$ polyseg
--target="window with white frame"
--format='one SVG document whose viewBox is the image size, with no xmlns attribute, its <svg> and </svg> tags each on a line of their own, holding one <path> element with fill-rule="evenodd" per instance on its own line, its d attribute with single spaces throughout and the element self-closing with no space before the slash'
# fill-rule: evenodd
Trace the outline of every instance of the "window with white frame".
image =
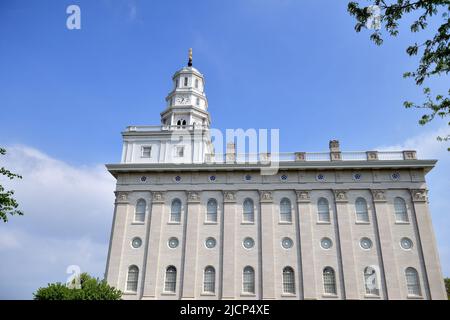
<svg viewBox="0 0 450 320">
<path fill-rule="evenodd" d="M 181 220 L 181 206 L 182 208 L 181 201 L 178 199 L 174 199 L 172 202 L 171 206 L 170 221 L 171 222 L 180 222 Z"/>
<path fill-rule="evenodd" d="M 204 273 L 204 282 L 203 291 L 206 293 L 214 293 L 215 291 L 215 269 L 211 266 L 209 266 L 205 268 Z"/>
<path fill-rule="evenodd" d="M 127 282 L 126 287 L 126 291 L 132 292 L 136 292 L 137 290 L 138 282 L 139 270 L 137 266 L 133 265 L 128 268 Z"/>
<path fill-rule="evenodd" d="M 243 221 L 246 222 L 254 222 L 254 204 L 252 199 L 246 198 L 243 204 Z"/>
<path fill-rule="evenodd" d="M 186 77 L 184 77 L 184 86 L 188 86 L 188 78 Z"/>
<path fill-rule="evenodd" d="M 365 288 L 366 294 L 373 295 L 379 295 L 378 281 L 377 278 L 376 270 L 372 267 L 369 266 L 364 269 L 364 278 Z"/>
<path fill-rule="evenodd" d="M 217 206 L 218 208 L 217 201 L 214 199 L 209 199 L 207 203 L 207 208 L 206 221 L 209 222 L 217 222 Z"/>
<path fill-rule="evenodd" d="M 167 292 L 172 292 L 172 293 L 176 292 L 176 285 L 177 271 L 175 267 L 174 266 L 171 266 L 167 267 L 165 276 L 164 291 Z"/>
<path fill-rule="evenodd" d="M 152 150 L 151 146 L 143 146 L 142 148 L 141 157 L 144 158 L 150 158 L 151 156 L 151 148 Z"/>
<path fill-rule="evenodd" d="M 283 293 L 291 294 L 295 294 L 295 281 L 294 270 L 290 267 L 285 267 L 283 270 Z"/>
<path fill-rule="evenodd" d="M 134 221 L 139 222 L 143 222 L 145 221 L 146 205 L 146 201 L 143 199 L 139 199 L 136 204 Z"/>
<path fill-rule="evenodd" d="M 404 199 L 399 197 L 396 197 L 394 200 L 394 204 L 395 216 L 396 222 L 408 222 L 408 217 L 406 203 Z"/>
<path fill-rule="evenodd" d="M 420 283 L 417 271 L 415 268 L 409 267 L 405 270 L 405 274 L 407 286 L 408 295 L 421 296 L 421 292 Z"/>
<path fill-rule="evenodd" d="M 321 222 L 330 222 L 330 218 L 329 205 L 328 200 L 324 198 L 320 198 L 317 205 L 318 207 L 318 221 Z"/>
<path fill-rule="evenodd" d="M 199 84 L 199 79 L 195 79 L 195 88 L 198 88 Z"/>
<path fill-rule="evenodd" d="M 332 267 L 325 267 L 323 270 L 323 275 L 324 293 L 327 294 L 333 294 L 333 295 L 337 294 L 335 273 Z"/>
<path fill-rule="evenodd" d="M 175 156 L 178 157 L 184 157 L 184 147 L 182 146 L 178 146 L 176 147 L 175 148 Z"/>
<path fill-rule="evenodd" d="M 290 201 L 288 198 L 283 198 L 280 202 L 280 221 L 283 222 L 292 222 L 291 202 Z"/>
<path fill-rule="evenodd" d="M 243 292 L 245 293 L 249 293 L 254 294 L 255 292 L 255 278 L 254 269 L 250 266 L 246 266 L 243 270 Z"/>
<path fill-rule="evenodd" d="M 369 222 L 369 218 L 368 211 L 367 203 L 365 199 L 361 197 L 358 197 L 355 202 L 356 220 L 358 222 Z"/>
</svg>

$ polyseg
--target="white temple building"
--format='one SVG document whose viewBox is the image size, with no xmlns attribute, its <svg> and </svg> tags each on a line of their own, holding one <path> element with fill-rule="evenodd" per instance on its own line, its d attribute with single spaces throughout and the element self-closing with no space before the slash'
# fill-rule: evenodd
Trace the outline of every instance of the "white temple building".
<svg viewBox="0 0 450 320">
<path fill-rule="evenodd" d="M 172 76 L 172 89 L 166 98 L 166 104 L 161 113 L 161 124 L 156 126 L 130 126 L 123 133 L 123 150 L 120 164 L 107 164 L 107 169 L 117 180 L 115 205 L 106 272 L 106 278 L 109 284 L 123 291 L 123 299 L 422 299 L 447 299 L 428 203 L 425 175 L 434 167 L 436 160 L 418 160 L 415 151 L 381 152 L 376 151 L 342 152 L 338 141 L 330 141 L 328 152 L 318 153 L 298 152 L 274 154 L 260 153 L 250 162 L 248 155 L 239 155 L 233 143 L 228 143 L 225 154 L 216 154 L 211 141 L 211 122 L 205 90 L 205 77 L 193 66 L 191 53 L 188 65 Z M 278 170 L 271 174 L 262 172 L 276 161 Z"/>
</svg>

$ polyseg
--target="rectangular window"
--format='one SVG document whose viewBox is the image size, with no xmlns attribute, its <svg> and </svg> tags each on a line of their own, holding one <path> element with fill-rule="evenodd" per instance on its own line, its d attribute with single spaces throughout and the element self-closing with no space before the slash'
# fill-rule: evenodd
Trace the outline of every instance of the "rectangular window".
<svg viewBox="0 0 450 320">
<path fill-rule="evenodd" d="M 151 156 L 151 146 L 145 146 L 147 147 L 142 147 L 142 158 L 150 158 Z"/>
<path fill-rule="evenodd" d="M 184 86 L 188 86 L 188 79 L 186 76 L 184 79 Z"/>
<path fill-rule="evenodd" d="M 184 147 L 176 147 L 176 156 L 179 157 L 183 157 L 184 155 Z"/>
<path fill-rule="evenodd" d="M 199 81 L 197 78 L 195 81 L 195 88 L 198 88 L 199 82 Z"/>
</svg>

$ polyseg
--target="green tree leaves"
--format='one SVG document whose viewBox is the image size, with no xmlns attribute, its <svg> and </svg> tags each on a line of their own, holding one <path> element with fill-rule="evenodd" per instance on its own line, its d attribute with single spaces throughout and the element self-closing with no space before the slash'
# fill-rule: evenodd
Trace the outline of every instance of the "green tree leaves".
<svg viewBox="0 0 450 320">
<path fill-rule="evenodd" d="M 450 71 L 450 18 L 448 12 L 450 12 L 450 0 L 418 0 L 414 1 L 408 0 L 370 0 L 372 6 L 375 5 L 379 7 L 380 11 L 380 21 L 383 26 L 385 31 L 391 36 L 397 36 L 399 31 L 398 29 L 400 20 L 407 14 L 416 17 L 410 25 L 410 32 L 418 32 L 427 28 L 429 19 L 441 20 L 441 24 L 432 38 L 427 40 L 422 43 L 415 43 L 411 45 L 406 49 L 406 53 L 410 56 L 421 55 L 417 69 L 403 74 L 404 78 L 413 78 L 417 86 L 421 86 L 427 78 L 434 76 L 448 75 Z M 425 100 L 421 103 L 415 103 L 408 101 L 403 102 L 406 108 L 410 108 L 429 109 L 419 120 L 420 125 L 425 125 L 434 119 L 436 115 L 442 118 L 448 117 L 450 113 L 449 102 L 450 104 L 450 90 L 446 93 L 440 93 L 433 97 L 429 88 L 424 89 Z M 356 18 L 355 31 L 359 32 L 366 27 L 367 23 L 371 18 L 371 13 L 370 6 L 361 7 L 357 2 L 352 1 L 348 5 L 347 11 Z M 379 45 L 383 44 L 382 29 L 372 31 L 370 38 L 375 44 Z M 445 137 L 438 137 L 438 140 L 443 141 L 449 140 L 449 136 Z"/>
<path fill-rule="evenodd" d="M 81 289 L 69 288 L 67 285 L 59 283 L 50 284 L 44 288 L 40 288 L 33 294 L 35 300 L 120 300 L 122 295 L 121 291 L 109 286 L 105 280 L 99 280 L 98 278 L 94 278 L 83 272 L 80 276 Z"/>
<path fill-rule="evenodd" d="M 4 187 L 0 184 L 0 220 L 3 220 L 4 223 L 8 222 L 8 215 L 24 215 L 21 211 L 17 209 L 18 205 L 17 201 L 12 197 L 14 195 L 14 191 L 10 190 L 11 191 L 5 191 Z M 1 166 L 0 171 L 0 176 L 5 176 L 11 180 L 15 178 L 22 179 L 20 175 L 13 173 Z M 6 150 L 0 147 L 0 155 L 6 155 Z"/>
</svg>

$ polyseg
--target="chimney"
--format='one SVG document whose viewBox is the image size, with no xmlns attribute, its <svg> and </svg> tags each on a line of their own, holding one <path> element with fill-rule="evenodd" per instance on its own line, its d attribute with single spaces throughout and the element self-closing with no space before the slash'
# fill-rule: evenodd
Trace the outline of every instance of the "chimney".
<svg viewBox="0 0 450 320">
<path fill-rule="evenodd" d="M 338 140 L 331 140 L 329 143 L 330 156 L 330 160 L 333 161 L 337 161 L 342 160 L 340 149 L 340 145 Z"/>
</svg>

